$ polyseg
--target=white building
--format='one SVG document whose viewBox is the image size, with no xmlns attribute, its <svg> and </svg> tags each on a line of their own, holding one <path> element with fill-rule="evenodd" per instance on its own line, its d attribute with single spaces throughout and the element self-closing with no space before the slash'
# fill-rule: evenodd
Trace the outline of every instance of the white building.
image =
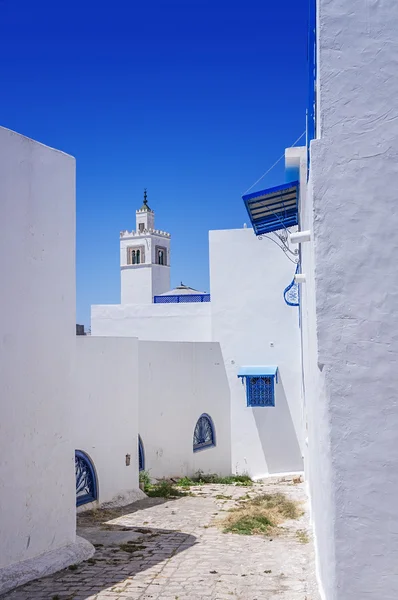
<svg viewBox="0 0 398 600">
<path fill-rule="evenodd" d="M 75 161 L 72 157 L 33 141 L 6 129 L 0 127 L 0 269 L 2 308 L 0 315 L 0 393 L 2 413 L 0 421 L 0 592 L 39 576 L 47 574 L 91 556 L 95 550 L 87 541 L 76 538 L 75 511 L 75 462 L 74 427 L 75 310 Z"/>
<path fill-rule="evenodd" d="M 398 596 L 396 565 L 398 560 L 396 499 L 398 490 L 396 474 L 398 470 L 397 439 L 398 414 L 397 393 L 398 320 L 396 316 L 398 239 L 397 187 L 398 183 L 398 124 L 395 98 L 398 82 L 395 72 L 398 56 L 396 33 L 398 25 L 398 5 L 390 0 L 376 2 L 313 0 L 311 4 L 310 47 L 310 100 L 308 114 L 308 148 L 287 150 L 287 164 L 295 173 L 297 191 L 293 203 L 288 189 L 282 189 L 279 207 L 286 225 L 291 209 L 302 233 L 300 246 L 301 270 L 300 280 L 304 407 L 308 446 L 306 470 L 310 493 L 317 554 L 317 568 L 322 598 L 329 600 L 393 599 Z M 264 229 L 272 190 L 264 190 L 245 199 L 258 234 Z"/>
<path fill-rule="evenodd" d="M 91 333 L 95 336 L 127 336 L 149 341 L 188 341 L 192 342 L 211 341 L 211 329 L 209 295 L 188 288 L 182 284 L 174 290 L 170 290 L 171 238 L 169 233 L 155 229 L 155 212 L 148 207 L 147 195 L 145 190 L 143 206 L 136 212 L 136 229 L 132 231 L 121 231 L 120 237 L 121 305 L 96 305 L 91 307 Z"/>
<path fill-rule="evenodd" d="M 155 476 L 192 474 L 198 469 L 223 473 L 248 471 L 252 476 L 301 469 L 303 454 L 310 491 L 320 589 L 324 600 L 396 600 L 398 593 L 397 495 L 398 349 L 396 298 L 398 294 L 398 215 L 396 193 L 398 186 L 398 121 L 395 106 L 398 6 L 390 0 L 317 0 L 317 18 L 313 1 L 310 47 L 311 69 L 308 132 L 311 147 L 288 149 L 286 159 L 292 178 L 288 183 L 244 196 L 254 229 L 210 232 L 211 301 L 177 302 L 170 290 L 170 235 L 155 229 L 154 216 L 146 201 L 137 214 L 136 231 L 121 235 L 121 305 L 92 307 L 92 338 L 75 337 L 74 209 L 75 171 L 73 158 L 0 128 L 0 272 L 3 296 L 0 355 L 0 397 L 4 399 L 0 424 L 0 527 L 2 546 L 0 561 L 0 592 L 89 556 L 93 547 L 75 538 L 75 502 L 125 502 L 137 496 L 139 459 Z M 300 311 L 291 297 L 297 256 L 300 260 Z M 296 255 L 289 239 L 301 241 Z"/>
<path fill-rule="evenodd" d="M 139 264 L 129 265 L 128 280 L 126 284 L 124 262 L 140 246 L 139 260 L 147 254 L 141 242 L 141 234 L 151 238 L 154 225 L 154 213 L 145 205 L 137 213 L 137 229 L 121 239 L 121 305 L 92 306 L 91 332 L 93 336 L 116 336 L 137 337 L 141 340 L 171 342 L 216 343 L 221 347 L 221 358 L 229 395 L 228 410 L 231 415 L 231 447 L 229 459 L 229 472 L 247 473 L 254 477 L 261 477 L 270 473 L 283 473 L 303 470 L 304 441 L 301 390 L 300 334 L 298 308 L 287 305 L 283 293 L 294 277 L 298 255 L 284 250 L 279 238 L 279 246 L 265 236 L 260 242 L 249 228 L 210 232 L 210 295 L 182 285 L 173 290 L 155 294 L 151 277 L 143 281 Z M 258 373 L 265 377 L 270 366 L 277 368 L 271 378 L 275 382 L 273 406 L 248 406 L 248 386 L 255 380 L 248 376 L 238 377 L 249 366 L 259 367 Z M 142 215 L 151 217 L 151 223 L 146 221 L 140 230 Z M 163 475 L 171 475 L 164 461 Z M 138 298 L 152 299 L 152 303 L 146 301 L 138 304 Z M 152 262 L 144 268 L 151 269 L 159 267 Z M 204 371 L 203 376 L 211 381 L 212 375 Z M 155 468 L 152 462 L 147 460 L 148 469 Z M 157 460 L 156 472 L 161 473 Z M 184 461 L 181 456 L 180 473 Z M 171 251 L 167 246 L 167 258 Z"/>
<path fill-rule="evenodd" d="M 142 207 L 136 211 L 136 229 L 130 232 L 126 231 L 120 233 L 121 304 L 151 304 L 155 296 L 165 293 L 170 289 L 170 234 L 155 229 L 155 215 L 148 205 L 146 189 L 144 195 L 144 201 Z"/>
<path fill-rule="evenodd" d="M 94 553 L 93 545 L 76 536 L 76 511 L 103 505 L 125 504 L 144 496 L 139 489 L 139 469 L 146 460 L 153 476 L 180 476 L 215 470 L 224 476 L 230 473 L 230 414 L 229 391 L 218 344 L 140 342 L 136 337 L 112 337 L 76 336 L 75 311 L 75 163 L 74 158 L 0 127 L 0 270 L 3 304 L 0 319 L 0 396 L 3 402 L 0 423 L 0 523 L 1 541 L 0 564 L 0 593 L 88 558 Z M 152 293 L 168 289 L 169 268 L 162 263 L 162 247 L 168 251 L 163 256 L 169 265 L 168 237 L 153 230 L 153 215 L 144 201 L 144 208 L 138 212 L 137 243 L 127 242 L 136 252 L 132 261 L 139 279 L 145 254 L 136 251 L 150 247 L 157 255 L 146 269 L 152 275 L 145 280 Z M 141 293 L 126 280 L 132 294 Z"/>
<path fill-rule="evenodd" d="M 398 6 L 393 0 L 372 1 L 318 0 L 316 43 L 316 109 L 315 140 L 311 143 L 308 191 L 301 207 L 302 228 L 311 230 L 312 241 L 302 245 L 302 268 L 307 280 L 303 287 L 304 376 L 309 430 L 309 478 L 317 543 L 319 571 L 324 597 L 329 600 L 392 599 L 398 596 L 397 564 L 398 560 L 397 529 L 398 457 L 397 450 L 398 412 L 397 395 L 398 317 L 396 307 L 398 284 L 398 213 L 397 209 L 398 165 L 397 75 L 398 47 L 396 41 Z"/>
</svg>

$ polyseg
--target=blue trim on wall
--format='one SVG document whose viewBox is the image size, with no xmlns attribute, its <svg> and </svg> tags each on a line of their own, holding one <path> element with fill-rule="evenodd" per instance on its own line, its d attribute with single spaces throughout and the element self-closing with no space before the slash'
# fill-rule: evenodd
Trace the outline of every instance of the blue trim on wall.
<svg viewBox="0 0 398 600">
<path fill-rule="evenodd" d="M 144 448 L 142 440 L 140 436 L 138 436 L 138 444 L 139 464 L 139 471 L 144 471 L 145 469 L 145 455 Z"/>
<path fill-rule="evenodd" d="M 75 450 L 75 467 L 76 489 L 76 506 L 80 506 L 87 503 L 92 502 L 98 499 L 98 491 L 97 478 L 93 463 L 88 455 L 84 452 L 80 450 Z"/>
<path fill-rule="evenodd" d="M 268 376 L 277 377 L 278 367 L 276 366 L 241 366 L 238 373 L 238 378 L 249 376 Z"/>
</svg>

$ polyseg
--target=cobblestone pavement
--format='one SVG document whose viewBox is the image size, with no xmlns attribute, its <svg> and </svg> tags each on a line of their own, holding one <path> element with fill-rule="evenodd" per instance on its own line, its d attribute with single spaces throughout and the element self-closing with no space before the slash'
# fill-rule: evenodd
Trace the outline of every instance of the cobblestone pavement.
<svg viewBox="0 0 398 600">
<path fill-rule="evenodd" d="M 209 485 L 192 488 L 193 495 L 174 500 L 149 499 L 110 512 L 97 511 L 78 515 L 78 533 L 96 545 L 96 552 L 93 558 L 75 567 L 36 581 L 2 596 L 2 600 L 251 600 L 318 600 L 314 575 L 312 541 L 303 535 L 304 530 L 310 537 L 307 513 L 298 520 L 284 523 L 284 533 L 278 537 L 248 536 L 223 533 L 217 522 L 243 496 L 279 491 L 306 504 L 304 485 L 276 479 L 248 487 Z"/>
</svg>

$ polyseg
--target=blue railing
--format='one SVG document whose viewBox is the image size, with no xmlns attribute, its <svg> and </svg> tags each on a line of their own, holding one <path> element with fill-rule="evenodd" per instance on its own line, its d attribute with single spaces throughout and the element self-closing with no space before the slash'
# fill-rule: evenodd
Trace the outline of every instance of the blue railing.
<svg viewBox="0 0 398 600">
<path fill-rule="evenodd" d="M 211 301 L 210 294 L 184 294 L 180 295 L 170 295 L 154 296 L 154 303 L 192 303 L 209 302 Z"/>
</svg>

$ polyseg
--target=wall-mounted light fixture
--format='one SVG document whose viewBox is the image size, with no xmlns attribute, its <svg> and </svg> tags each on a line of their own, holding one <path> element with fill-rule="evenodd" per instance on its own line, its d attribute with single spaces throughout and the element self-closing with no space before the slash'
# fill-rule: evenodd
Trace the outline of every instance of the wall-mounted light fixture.
<svg viewBox="0 0 398 600">
<path fill-rule="evenodd" d="M 126 466 L 130 466 L 131 459 L 131 455 L 130 454 L 126 454 L 125 461 Z"/>
</svg>

